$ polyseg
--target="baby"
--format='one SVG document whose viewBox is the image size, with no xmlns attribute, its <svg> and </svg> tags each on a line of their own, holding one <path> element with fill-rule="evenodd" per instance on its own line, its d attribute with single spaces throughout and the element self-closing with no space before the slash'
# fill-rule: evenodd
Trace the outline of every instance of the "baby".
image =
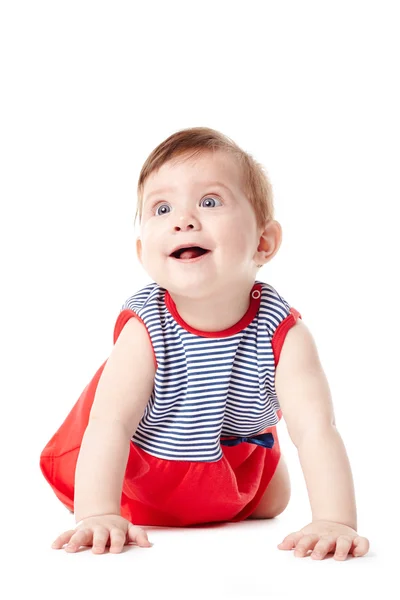
<svg viewBox="0 0 400 600">
<path fill-rule="evenodd" d="M 255 279 L 258 269 L 273 258 L 281 245 L 282 231 L 274 216 L 271 186 L 260 164 L 224 135 L 210 128 L 192 128 L 172 134 L 152 152 L 141 169 L 138 185 L 138 213 L 141 227 L 136 249 L 140 262 L 153 281 L 130 297 L 122 307 L 114 328 L 114 347 L 107 361 L 99 368 L 62 425 L 41 453 L 41 470 L 61 502 L 76 514 L 76 528 L 62 533 L 51 546 L 75 552 L 82 546 L 91 546 L 94 553 L 119 552 L 130 541 L 144 547 L 151 546 L 146 531 L 139 525 L 182 526 L 272 518 L 283 512 L 290 500 L 290 485 L 287 467 L 281 454 L 276 426 L 283 415 L 291 439 L 297 448 L 310 499 L 312 522 L 285 537 L 277 548 L 294 551 L 295 556 L 321 559 L 331 552 L 337 560 L 368 553 L 369 540 L 358 535 L 353 480 L 345 448 L 335 424 L 330 392 L 313 337 L 297 312 L 271 285 Z"/>
</svg>

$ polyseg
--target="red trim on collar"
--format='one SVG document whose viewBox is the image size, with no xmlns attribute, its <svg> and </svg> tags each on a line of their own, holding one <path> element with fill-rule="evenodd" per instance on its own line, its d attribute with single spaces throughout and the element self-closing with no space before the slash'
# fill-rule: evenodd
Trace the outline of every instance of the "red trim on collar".
<svg viewBox="0 0 400 600">
<path fill-rule="evenodd" d="M 177 311 L 176 306 L 167 289 L 165 292 L 164 300 L 169 311 L 178 324 L 189 332 L 199 336 L 212 338 L 229 337 L 245 329 L 252 321 L 258 312 L 261 300 L 262 283 L 255 283 L 250 293 L 250 304 L 248 309 L 244 316 L 237 323 L 231 327 L 221 331 L 203 331 L 195 329 L 188 324 L 182 319 Z M 255 294 L 256 298 L 252 295 L 254 291 L 259 291 L 259 295 Z"/>
</svg>

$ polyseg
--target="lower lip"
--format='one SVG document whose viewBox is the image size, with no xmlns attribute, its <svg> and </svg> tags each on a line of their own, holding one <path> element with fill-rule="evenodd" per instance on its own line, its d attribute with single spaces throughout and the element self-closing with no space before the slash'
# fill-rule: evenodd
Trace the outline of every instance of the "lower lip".
<svg viewBox="0 0 400 600">
<path fill-rule="evenodd" d="M 189 264 L 194 263 L 199 261 L 211 253 L 211 251 L 209 251 L 197 257 L 190 259 L 180 259 L 173 257 L 169 257 L 171 258 L 175 261 L 181 263 L 185 263 Z"/>
</svg>

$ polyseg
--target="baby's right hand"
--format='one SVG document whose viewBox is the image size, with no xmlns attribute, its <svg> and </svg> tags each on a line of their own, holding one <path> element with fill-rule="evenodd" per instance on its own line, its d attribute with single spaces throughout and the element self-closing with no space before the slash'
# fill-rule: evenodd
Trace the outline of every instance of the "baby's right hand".
<svg viewBox="0 0 400 600">
<path fill-rule="evenodd" d="M 153 545 L 149 542 L 146 531 L 139 527 L 134 525 L 119 515 L 112 514 L 90 517 L 83 519 L 74 530 L 69 530 L 61 534 L 52 544 L 52 548 L 57 549 L 62 548 L 64 544 L 68 544 L 65 549 L 67 552 L 76 552 L 80 546 L 92 546 L 93 553 L 103 553 L 107 545 L 110 546 L 110 552 L 115 553 L 120 553 L 124 545 L 131 541 L 142 547 L 150 547 Z"/>
</svg>

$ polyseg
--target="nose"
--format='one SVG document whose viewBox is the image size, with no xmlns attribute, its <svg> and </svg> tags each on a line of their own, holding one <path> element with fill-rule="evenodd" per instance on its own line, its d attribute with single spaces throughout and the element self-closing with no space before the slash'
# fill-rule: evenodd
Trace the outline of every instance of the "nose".
<svg viewBox="0 0 400 600">
<path fill-rule="evenodd" d="M 193 229 L 198 228 L 198 221 L 194 216 L 189 214 L 186 212 L 176 217 L 175 221 L 174 230 L 178 231 L 181 230 L 185 231 L 189 229 Z"/>
<path fill-rule="evenodd" d="M 181 225 L 175 225 L 174 229 L 177 231 L 182 230 L 184 231 L 189 229 L 193 229 L 194 227 L 195 226 L 191 223 L 188 223 L 188 224 L 180 226 Z"/>
</svg>

